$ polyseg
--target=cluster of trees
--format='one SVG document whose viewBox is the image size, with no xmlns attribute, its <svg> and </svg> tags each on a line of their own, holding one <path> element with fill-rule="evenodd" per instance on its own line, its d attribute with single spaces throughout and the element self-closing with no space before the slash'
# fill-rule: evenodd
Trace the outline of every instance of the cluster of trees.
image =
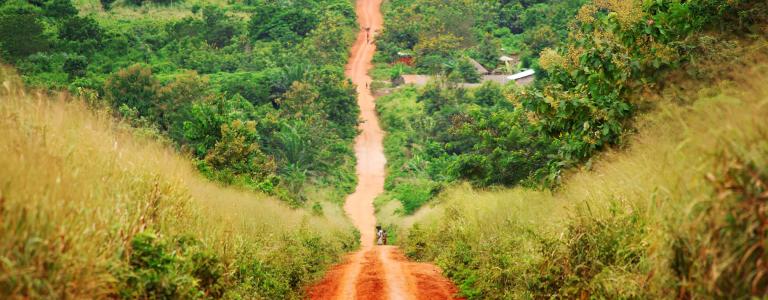
<svg viewBox="0 0 768 300">
<path fill-rule="evenodd" d="M 491 69 L 498 67 L 500 54 L 514 54 L 519 56 L 524 67 L 534 65 L 539 52 L 545 48 L 558 46 L 566 39 L 568 32 L 568 23 L 586 0 L 555 1 L 551 0 L 449 1 L 419 0 L 415 1 L 395 0 L 387 3 L 385 29 L 378 41 L 380 52 L 378 60 L 390 62 L 397 58 L 399 52 L 413 55 L 416 64 L 422 72 L 433 74 L 453 72 L 461 58 L 469 56 Z"/>
<path fill-rule="evenodd" d="M 416 92 L 412 90 L 389 96 L 384 101 L 415 101 L 422 104 L 404 116 L 403 112 L 382 105 L 381 112 L 388 130 L 403 133 L 389 138 L 390 153 L 405 152 L 393 163 L 388 186 L 402 202 L 413 197 L 404 193 L 398 194 L 397 184 L 414 184 L 412 178 L 429 178 L 428 186 L 439 188 L 439 183 L 463 178 L 481 186 L 522 184 L 551 186 L 559 184 L 563 170 L 583 163 L 600 150 L 620 143 L 631 127 L 630 121 L 642 99 L 643 91 L 659 89 L 671 72 L 678 72 L 677 76 L 690 76 L 697 73 L 700 59 L 731 44 L 733 40 L 746 38 L 760 32 L 768 17 L 768 5 L 760 1 L 710 1 L 690 2 L 668 1 L 644 2 L 601 1 L 583 6 L 571 26 L 575 29 L 562 47 L 542 50 L 536 84 L 523 88 L 512 85 L 504 88 L 488 84 L 469 91 L 447 80 L 433 83 Z"/>
<path fill-rule="evenodd" d="M 209 176 L 228 183 L 239 184 L 277 194 L 297 203 L 305 200 L 302 191 L 307 182 L 338 188 L 341 194 L 353 188 L 353 177 L 351 142 L 355 135 L 358 112 L 353 84 L 343 75 L 343 68 L 356 26 L 354 11 L 350 2 L 338 0 L 274 1 L 252 0 L 234 5 L 190 7 L 183 3 L 173 4 L 173 9 L 184 9 L 184 17 L 165 19 L 134 19 L 117 21 L 100 15 L 82 16 L 70 0 L 27 1 L 11 0 L 0 3 L 0 55 L 3 60 L 15 64 L 29 85 L 99 95 L 119 114 L 138 126 L 155 127 L 196 158 L 200 169 Z M 111 1 L 101 1 L 106 10 L 111 6 Z M 131 1 L 139 6 L 144 1 Z"/>
</svg>

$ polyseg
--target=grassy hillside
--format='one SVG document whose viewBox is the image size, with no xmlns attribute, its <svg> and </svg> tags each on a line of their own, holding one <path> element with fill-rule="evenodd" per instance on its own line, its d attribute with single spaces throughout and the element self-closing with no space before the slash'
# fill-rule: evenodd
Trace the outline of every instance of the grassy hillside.
<svg viewBox="0 0 768 300">
<path fill-rule="evenodd" d="M 711 298 L 740 299 L 768 296 L 768 249 L 765 245 L 768 172 L 768 86 L 768 66 L 756 62 L 754 67 L 721 73 L 721 80 L 707 87 L 697 83 L 671 85 L 659 96 L 647 95 L 655 108 L 637 120 L 638 134 L 630 138 L 627 147 L 602 154 L 589 165 L 566 176 L 564 185 L 553 192 L 521 188 L 476 190 L 468 186 L 455 186 L 441 193 L 436 207 L 428 208 L 404 221 L 416 224 L 400 237 L 408 256 L 422 260 L 436 261 L 461 287 L 462 293 L 472 299 L 588 298 L 705 299 Z"/>
<path fill-rule="evenodd" d="M 200 177 L 188 158 L 177 154 L 170 142 L 159 141 L 151 131 L 135 129 L 123 122 L 116 122 L 108 110 L 90 110 L 83 100 L 72 98 L 65 93 L 49 95 L 43 92 L 23 90 L 17 76 L 6 69 L 0 69 L 0 155 L 0 298 L 216 298 L 259 299 L 298 298 L 304 285 L 342 254 L 356 247 L 356 237 L 336 205 L 327 205 L 313 215 L 286 207 L 274 199 L 261 194 L 225 188 Z"/>
</svg>

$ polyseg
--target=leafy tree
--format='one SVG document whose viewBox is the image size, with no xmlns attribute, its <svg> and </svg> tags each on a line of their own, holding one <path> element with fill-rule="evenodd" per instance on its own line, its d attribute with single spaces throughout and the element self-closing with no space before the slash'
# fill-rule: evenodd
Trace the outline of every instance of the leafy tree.
<svg viewBox="0 0 768 300">
<path fill-rule="evenodd" d="M 296 4 L 280 7 L 276 4 L 272 3 L 264 3 L 256 7 L 248 26 L 251 39 L 256 40 L 275 40 L 285 42 L 295 42 L 304 37 L 316 27 L 319 22 L 318 16 L 306 7 Z"/>
<path fill-rule="evenodd" d="M 162 129 L 168 132 L 171 137 L 175 140 L 180 141 L 184 141 L 184 121 L 189 119 L 190 111 L 192 104 L 199 101 L 206 101 L 210 97 L 208 79 L 207 77 L 200 77 L 195 71 L 189 71 L 174 78 L 174 80 L 159 88 L 157 96 L 157 107 L 158 121 Z"/>
<path fill-rule="evenodd" d="M 453 60 L 460 48 L 461 39 L 451 34 L 443 34 L 430 38 L 426 38 L 419 41 L 420 42 L 413 47 L 416 54 L 416 64 L 421 68 L 432 70 L 440 70 L 444 62 Z"/>
<path fill-rule="evenodd" d="M 202 11 L 204 27 L 205 31 L 204 36 L 205 40 L 212 46 L 220 48 L 228 45 L 234 36 L 238 33 L 238 29 L 234 22 L 226 15 L 224 11 L 214 6 L 205 6 Z"/>
<path fill-rule="evenodd" d="M 256 131 L 255 122 L 252 121 L 244 122 L 240 120 L 235 120 L 230 123 L 221 125 L 221 138 L 207 154 L 205 157 L 205 162 L 224 175 L 223 181 L 230 182 L 234 181 L 234 177 L 244 176 L 248 179 L 258 182 L 267 178 L 275 172 L 275 165 L 273 160 L 267 156 L 260 150 L 258 142 L 259 137 Z"/>
<path fill-rule="evenodd" d="M 500 50 L 501 48 L 500 43 L 494 39 L 490 34 L 486 34 L 481 41 L 477 47 L 477 60 L 483 65 L 489 67 L 489 69 L 494 69 L 498 65 L 501 54 Z"/>
<path fill-rule="evenodd" d="M 0 14 L 0 37 L 2 37 L 0 44 L 1 54 L 11 61 L 14 61 L 38 52 L 44 51 L 49 49 L 49 42 L 45 36 L 43 27 L 36 15 L 30 14 Z"/>
<path fill-rule="evenodd" d="M 525 8 L 520 2 L 516 1 L 507 1 L 507 3 L 502 3 L 498 13 L 499 15 L 497 21 L 498 26 L 504 28 L 509 28 L 512 33 L 519 34 L 523 32 L 525 28 L 522 25 L 520 20 L 521 16 L 525 9 Z"/>
<path fill-rule="evenodd" d="M 62 39 L 81 42 L 89 40 L 93 40 L 99 42 L 102 40 L 104 34 L 102 29 L 92 17 L 85 17 L 73 16 L 64 20 L 59 31 L 59 37 Z"/>
<path fill-rule="evenodd" d="M 315 88 L 308 84 L 296 81 L 291 86 L 290 90 L 284 94 L 282 98 L 278 102 L 282 116 L 294 118 L 319 118 L 318 114 L 322 114 L 322 110 L 318 101 L 319 94 Z"/>
<path fill-rule="evenodd" d="M 341 68 L 325 68 L 313 74 L 313 81 L 319 94 L 319 100 L 323 105 L 323 110 L 329 121 L 335 124 L 336 128 L 341 136 L 347 138 L 353 138 L 357 133 L 358 116 L 360 112 L 357 103 L 357 96 L 354 87 L 350 81 L 345 77 Z"/>
<path fill-rule="evenodd" d="M 157 112 L 156 107 L 156 102 L 158 95 L 159 83 L 153 75 L 151 69 L 147 66 L 139 64 L 135 64 L 125 69 L 120 70 L 108 78 L 105 84 L 105 95 L 108 101 L 116 108 L 124 105 L 137 110 L 140 116 L 145 117 L 151 117 Z"/>
<path fill-rule="evenodd" d="M 525 35 L 525 41 L 527 46 L 532 52 L 537 53 L 541 52 L 544 48 L 552 47 L 558 43 L 559 39 L 557 35 L 550 26 L 545 25 L 536 28 L 531 31 L 527 31 Z"/>
<path fill-rule="evenodd" d="M 478 88 L 473 90 L 473 95 L 474 103 L 484 107 L 491 107 L 497 105 L 502 106 L 500 107 L 511 108 L 503 105 L 508 101 L 504 95 L 502 90 L 500 86 L 496 83 L 491 81 L 486 81 Z"/>
</svg>

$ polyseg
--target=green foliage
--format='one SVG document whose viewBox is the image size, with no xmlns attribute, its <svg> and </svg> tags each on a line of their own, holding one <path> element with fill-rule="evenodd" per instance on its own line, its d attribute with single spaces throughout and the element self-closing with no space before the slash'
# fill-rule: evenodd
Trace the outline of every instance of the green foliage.
<svg viewBox="0 0 768 300">
<path fill-rule="evenodd" d="M 77 15 L 78 11 L 73 5 L 71 0 L 52 0 L 50 1 L 46 1 L 45 6 L 45 14 L 50 17 L 57 18 L 73 17 Z"/>
<path fill-rule="evenodd" d="M 159 87 L 159 83 L 152 73 L 151 69 L 143 65 L 137 64 L 125 69 L 121 70 L 108 78 L 104 88 L 107 100 L 116 108 L 124 105 L 137 110 L 140 117 L 154 117 L 157 113 L 156 101 Z"/>
<path fill-rule="evenodd" d="M 7 13 L 0 14 L 0 34 L 3 38 L 0 41 L 0 54 L 5 60 L 14 61 L 23 58 L 35 53 L 49 49 L 50 42 L 45 35 L 43 26 L 36 15 L 32 14 L 15 14 Z"/>
<path fill-rule="evenodd" d="M 430 181 L 424 182 L 403 182 L 395 186 L 391 191 L 390 196 L 402 204 L 404 214 L 412 214 L 434 196 L 439 190 L 438 186 L 434 183 Z"/>
<path fill-rule="evenodd" d="M 103 35 L 103 30 L 93 18 L 89 17 L 83 17 L 73 16 L 64 20 L 59 31 L 59 38 L 66 40 L 83 42 L 88 40 L 92 40 L 96 42 L 101 42 Z"/>
<path fill-rule="evenodd" d="M 458 62 L 454 71 L 460 77 L 463 82 L 473 83 L 477 83 L 480 81 L 481 77 L 477 70 L 471 62 L 467 59 L 460 59 Z"/>
<path fill-rule="evenodd" d="M 215 4 L 199 6 L 196 14 L 167 15 L 176 7 L 149 6 L 142 8 L 124 7 L 109 13 L 99 12 L 80 17 L 70 1 L 55 0 L 31 4 L 26 1 L 7 1 L 0 4 L 0 32 L 7 31 L 0 39 L 0 55 L 7 60 L 16 63 L 28 83 L 44 88 L 68 88 L 76 93 L 84 88 L 104 96 L 115 111 L 134 125 L 155 128 L 172 139 L 182 151 L 191 151 L 201 171 L 210 177 L 234 184 L 282 195 L 295 203 L 302 203 L 305 184 L 330 186 L 334 195 L 348 190 L 353 177 L 351 143 L 356 133 L 358 110 L 355 99 L 355 88 L 344 75 L 344 66 L 356 27 L 354 10 L 351 3 L 339 0 L 305 1 L 299 3 L 251 1 L 234 4 Z M 288 127 L 300 129 L 298 139 L 306 139 L 292 151 L 282 147 L 277 138 Z M 137 11 L 150 15 L 160 11 L 163 18 L 125 18 L 121 14 Z M 311 154 L 297 165 L 287 159 L 285 151 Z M 306 99 L 292 88 L 296 84 L 313 97 Z M 249 130 L 232 130 L 235 123 L 252 124 Z M 141 5 L 149 1 L 129 1 L 125 4 Z M 168 4 L 174 1 L 151 1 L 157 4 Z M 285 176 L 291 180 L 280 181 L 279 176 Z M 103 2 L 105 10 L 113 3 Z"/>
<path fill-rule="evenodd" d="M 237 181 L 233 178 L 242 177 L 244 180 L 253 181 L 257 183 L 266 179 L 275 172 L 275 167 L 274 162 L 268 157 L 263 154 L 259 148 L 258 143 L 259 138 L 257 134 L 255 122 L 250 121 L 245 123 L 237 119 L 231 123 L 221 125 L 221 137 L 209 151 L 205 157 L 205 162 L 219 172 L 217 176 L 222 182 L 231 183 Z"/>
<path fill-rule="evenodd" d="M 271 83 L 269 82 L 271 73 L 266 72 L 250 73 L 242 73 L 220 74 L 216 79 L 221 87 L 220 90 L 230 96 L 239 95 L 246 99 L 254 105 L 259 105 L 271 103 L 270 94 Z"/>
<path fill-rule="evenodd" d="M 293 236 L 277 236 L 281 245 L 281 252 L 275 252 L 274 257 L 256 258 L 252 257 L 234 261 L 232 266 L 227 266 L 219 255 L 209 250 L 201 241 L 189 236 L 163 237 L 151 231 L 144 231 L 133 237 L 127 257 L 127 265 L 113 271 L 119 280 L 119 297 L 126 299 L 145 298 L 160 299 L 241 297 L 247 295 L 257 295 L 268 298 L 282 298 L 291 295 L 295 296 L 295 291 L 309 283 L 311 275 L 321 271 L 323 267 L 336 261 L 329 250 L 337 248 L 332 242 L 302 228 Z M 352 250 L 350 246 L 340 251 Z"/>
<path fill-rule="evenodd" d="M 201 292 L 197 290 L 195 279 L 183 265 L 184 261 L 181 255 L 164 242 L 158 239 L 156 235 L 150 232 L 143 232 L 134 237 L 131 243 L 131 251 L 129 257 L 130 273 L 122 276 L 128 277 L 121 280 L 127 285 L 120 289 L 120 298 L 185 298 L 198 297 Z"/>
<path fill-rule="evenodd" d="M 253 14 L 248 25 L 250 39 L 261 40 L 278 41 L 284 43 L 295 43 L 306 37 L 316 28 L 323 28 L 329 26 L 323 22 L 335 16 L 341 17 L 335 22 L 337 26 L 349 26 L 353 24 L 350 20 L 354 20 L 354 10 L 349 2 L 319 1 L 307 1 L 303 3 L 275 2 L 256 0 L 254 4 Z M 326 28 L 323 33 L 333 32 Z"/>
<path fill-rule="evenodd" d="M 193 104 L 200 101 L 207 101 L 212 96 L 208 89 L 208 79 L 200 76 L 192 70 L 188 72 L 178 75 L 171 81 L 167 83 L 158 89 L 156 102 L 158 115 L 155 121 L 161 129 L 168 132 L 168 135 L 173 139 L 179 141 L 184 141 L 183 132 L 184 123 L 190 116 L 190 109 Z"/>
<path fill-rule="evenodd" d="M 477 46 L 475 50 L 478 62 L 489 69 L 494 69 L 499 63 L 499 59 L 502 53 L 500 43 L 489 34 L 485 34 Z"/>
<path fill-rule="evenodd" d="M 71 78 L 75 78 L 82 77 L 86 75 L 87 63 L 87 59 L 83 56 L 74 56 L 72 57 L 68 57 L 64 63 L 62 67 L 63 71 L 67 73 Z"/>
<path fill-rule="evenodd" d="M 583 0 L 553 1 L 545 0 L 523 1 L 519 0 L 503 1 L 451 1 L 443 2 L 427 0 L 413 1 L 389 1 L 385 7 L 385 29 L 377 40 L 377 45 L 381 52 L 379 59 L 390 62 L 398 59 L 398 52 L 414 53 L 415 59 L 422 72 L 439 73 L 445 71 L 438 66 L 443 63 L 464 55 L 472 56 L 489 69 L 497 68 L 501 54 L 519 56 L 525 65 L 530 65 L 541 49 L 560 45 L 567 38 L 570 22 L 580 6 L 589 1 Z"/>
</svg>

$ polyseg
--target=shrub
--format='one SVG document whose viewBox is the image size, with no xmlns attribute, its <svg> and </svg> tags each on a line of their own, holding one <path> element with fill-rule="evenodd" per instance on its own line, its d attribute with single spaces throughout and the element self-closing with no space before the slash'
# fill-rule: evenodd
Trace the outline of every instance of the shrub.
<svg viewBox="0 0 768 300">
<path fill-rule="evenodd" d="M 68 74 L 71 80 L 80 77 L 85 76 L 88 64 L 86 58 L 83 56 L 68 56 L 64 63 L 63 67 L 63 71 Z"/>
<path fill-rule="evenodd" d="M 434 196 L 439 190 L 433 182 L 427 181 L 423 181 L 419 182 L 407 182 L 396 185 L 391 192 L 391 197 L 401 202 L 403 209 L 403 213 L 408 214 L 412 214 Z"/>
<path fill-rule="evenodd" d="M 221 138 L 205 156 L 205 162 L 221 173 L 220 179 L 228 183 L 233 183 L 237 177 L 243 177 L 251 181 L 259 182 L 267 178 L 274 173 L 276 167 L 274 161 L 263 153 L 259 147 L 259 138 L 253 121 L 243 122 L 239 120 L 235 120 L 228 124 L 221 125 Z"/>
<path fill-rule="evenodd" d="M 124 69 L 120 70 L 108 78 L 105 84 L 105 95 L 108 101 L 116 108 L 124 105 L 136 109 L 139 115 L 143 117 L 153 117 L 157 112 L 156 107 L 159 85 L 158 81 L 154 77 L 150 68 L 141 64 L 136 64 Z"/>
</svg>

